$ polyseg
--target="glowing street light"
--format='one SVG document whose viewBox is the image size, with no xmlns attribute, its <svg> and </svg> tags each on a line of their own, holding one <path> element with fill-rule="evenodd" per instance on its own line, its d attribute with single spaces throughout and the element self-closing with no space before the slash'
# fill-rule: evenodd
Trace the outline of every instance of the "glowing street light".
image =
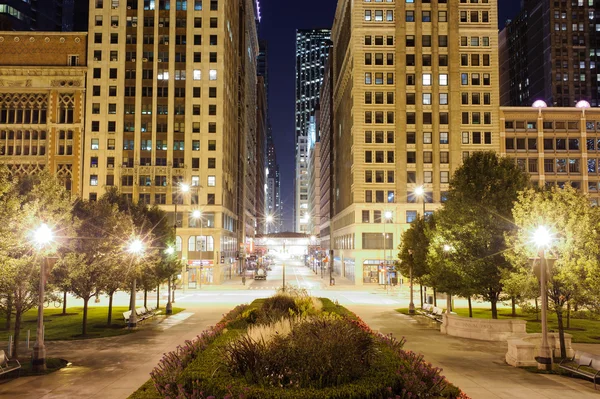
<svg viewBox="0 0 600 399">
<path fill-rule="evenodd" d="M 173 247 L 169 247 L 164 251 L 169 255 L 173 255 L 175 253 L 175 249 Z"/>
<path fill-rule="evenodd" d="M 275 220 L 274 219 L 273 215 L 267 215 L 266 220 L 266 222 L 270 224 L 271 223 Z"/>
<path fill-rule="evenodd" d="M 135 307 L 136 295 L 136 279 L 135 273 L 134 276 L 130 301 L 130 311 L 131 311 L 128 322 L 128 327 L 133 328 L 137 327 L 137 316 Z M 145 246 L 143 242 L 138 238 L 131 240 L 127 247 L 127 251 L 134 256 L 134 264 L 136 263 L 138 258 L 142 256 L 145 250 Z"/>
<path fill-rule="evenodd" d="M 179 190 L 183 193 L 186 193 L 190 191 L 190 185 L 185 183 L 181 183 L 179 186 Z"/>
<path fill-rule="evenodd" d="M 539 248 L 543 248 L 547 247 L 550 243 L 552 239 L 551 235 L 548 229 L 544 226 L 539 226 L 536 230 L 533 235 L 533 240 L 537 247 Z"/>
<path fill-rule="evenodd" d="M 43 247 L 53 241 L 54 235 L 52 231 L 48 225 L 44 223 L 38 229 L 34 231 L 33 237 L 33 241 L 37 244 L 38 247 Z"/>
<path fill-rule="evenodd" d="M 535 231 L 532 238 L 537 247 L 539 252 L 540 268 L 540 286 L 542 301 L 542 309 L 541 314 L 542 318 L 541 322 L 542 332 L 542 342 L 540 348 L 539 357 L 536 358 L 538 365 L 538 369 L 543 370 L 552 370 L 552 357 L 548 342 L 547 319 L 547 307 L 548 303 L 547 292 L 547 281 L 546 271 L 548 263 L 545 257 L 545 251 L 551 242 L 552 241 L 552 237 L 547 227 L 540 225 Z"/>
<path fill-rule="evenodd" d="M 38 314 L 36 340 L 33 348 L 32 363 L 35 371 L 42 371 L 46 370 L 46 353 L 43 333 L 44 329 L 43 315 L 45 291 L 46 268 L 48 261 L 48 257 L 44 256 L 41 263 L 38 302 Z M 37 247 L 37 248 L 42 249 L 53 241 L 54 234 L 47 224 L 42 224 L 33 234 L 33 240 Z"/>
<path fill-rule="evenodd" d="M 423 207 L 423 219 L 425 216 L 425 199 L 426 199 L 424 187 L 422 186 L 418 186 L 420 187 L 416 187 L 414 193 L 416 196 L 421 198 Z"/>
</svg>

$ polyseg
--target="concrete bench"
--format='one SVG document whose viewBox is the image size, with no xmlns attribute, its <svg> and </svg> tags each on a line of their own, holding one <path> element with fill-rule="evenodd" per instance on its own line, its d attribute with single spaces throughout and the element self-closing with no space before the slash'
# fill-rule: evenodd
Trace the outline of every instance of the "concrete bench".
<svg viewBox="0 0 600 399">
<path fill-rule="evenodd" d="M 559 367 L 566 370 L 583 376 L 591 379 L 594 383 L 594 388 L 596 389 L 598 380 L 600 379 L 600 356 L 580 351 L 576 351 L 574 356 L 571 358 L 564 359 L 559 363 Z"/>
<path fill-rule="evenodd" d="M 3 375 L 13 371 L 21 369 L 21 365 L 19 361 L 15 359 L 13 360 L 9 359 L 5 352 L 2 350 L 0 350 L 0 375 Z"/>
</svg>

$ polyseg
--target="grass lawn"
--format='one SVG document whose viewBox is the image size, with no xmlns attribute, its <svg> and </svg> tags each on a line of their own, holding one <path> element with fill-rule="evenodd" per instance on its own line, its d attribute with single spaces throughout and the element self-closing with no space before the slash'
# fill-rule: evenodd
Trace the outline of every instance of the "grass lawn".
<svg viewBox="0 0 600 399">
<path fill-rule="evenodd" d="M 107 337 L 121 335 L 133 332 L 127 329 L 122 314 L 129 309 L 126 307 L 113 307 L 112 314 L 112 323 L 109 327 L 107 324 L 107 317 L 108 307 L 88 307 L 88 332 L 86 336 L 81 336 L 82 326 L 83 307 L 72 307 L 67 309 L 67 315 L 62 316 L 62 309 L 44 309 L 45 340 L 70 340 Z M 30 340 L 35 341 L 37 321 L 37 309 L 32 309 L 24 314 L 22 322 L 21 338 L 21 342 L 25 341 L 27 334 L 27 330 L 31 330 Z M 5 318 L 2 314 L 0 317 L 0 341 L 7 341 L 9 335 L 13 333 L 13 328 L 9 331 L 5 329 Z M 173 314 L 178 313 L 185 309 L 173 307 Z M 14 318 L 12 322 L 12 327 L 14 327 Z"/>
<path fill-rule="evenodd" d="M 595 320 L 571 317 L 570 329 L 565 329 L 565 332 L 573 335 L 572 342 L 577 343 L 583 343 L 600 344 L 600 321 Z M 522 312 L 518 307 L 516 311 L 518 318 L 528 321 L 526 329 L 528 333 L 541 333 L 541 321 L 536 320 L 536 314 L 526 313 Z M 556 314 L 552 311 L 548 311 L 549 332 L 558 332 L 558 327 Z M 473 318 L 487 318 L 491 319 L 491 309 L 473 308 Z M 512 318 L 510 308 L 502 308 L 498 310 L 498 319 Z M 459 316 L 468 317 L 468 308 L 453 309 Z M 404 308 L 396 310 L 404 314 L 408 314 L 408 308 Z M 566 327 L 566 317 L 563 315 L 563 322 Z"/>
</svg>

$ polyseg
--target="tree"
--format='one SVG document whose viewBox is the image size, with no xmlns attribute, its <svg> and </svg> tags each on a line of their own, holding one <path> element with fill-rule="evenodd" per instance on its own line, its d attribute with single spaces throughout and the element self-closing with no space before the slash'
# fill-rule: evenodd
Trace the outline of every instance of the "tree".
<svg viewBox="0 0 600 399">
<path fill-rule="evenodd" d="M 506 255 L 513 262 L 518 273 L 531 273 L 527 270 L 523 270 L 529 258 L 537 255 L 537 249 L 533 246 L 532 235 L 536 228 L 544 224 L 553 233 L 553 239 L 547 252 L 549 256 L 555 256 L 556 260 L 548 277 L 548 297 L 557 316 L 561 349 L 561 357 L 566 357 L 564 337 L 563 312 L 566 304 L 576 296 L 580 296 L 587 292 L 597 292 L 600 287 L 600 267 L 598 262 L 600 255 L 598 244 L 600 233 L 597 227 L 600 222 L 600 212 L 597 207 L 592 207 L 587 197 L 568 185 L 563 188 L 556 186 L 543 189 L 530 189 L 523 192 L 515 205 L 513 212 L 515 223 L 521 228 L 506 238 L 512 245 L 512 251 Z"/>
<path fill-rule="evenodd" d="M 82 325 L 82 335 L 87 335 L 87 316 L 89 300 L 99 292 L 105 276 L 113 263 L 120 262 L 124 259 L 124 248 L 132 233 L 133 227 L 131 220 L 120 212 L 117 206 L 101 199 L 100 201 L 79 201 L 74 209 L 73 214 L 74 221 L 77 225 L 77 238 L 72 241 L 71 252 L 64 258 L 64 262 L 69 264 L 68 268 L 72 292 L 84 301 L 84 305 Z"/>
<path fill-rule="evenodd" d="M 435 224 L 432 217 L 425 219 L 421 217 L 417 217 L 412 223 L 410 227 L 402 234 L 398 257 L 400 261 L 398 267 L 402 274 L 405 276 L 411 275 L 414 280 L 418 281 L 421 287 L 428 276 L 429 270 L 427 262 L 427 255 L 429 244 L 429 238 L 427 232 L 428 224 Z M 422 308 L 423 304 L 423 296 L 421 288 L 420 301 Z"/>
<path fill-rule="evenodd" d="M 444 211 L 437 219 L 438 227 L 445 239 L 461 247 L 455 251 L 459 255 L 473 292 L 491 303 L 492 317 L 497 319 L 497 302 L 501 299 L 503 271 L 512 267 L 502 254 L 507 249 L 504 237 L 505 233 L 514 229 L 511 210 L 519 192 L 527 187 L 529 177 L 509 159 L 499 157 L 495 152 L 475 152 L 455 172 L 451 182 L 447 200 L 444 205 Z"/>
<path fill-rule="evenodd" d="M 469 270 L 465 267 L 466 261 L 464 255 L 466 252 L 462 242 L 453 240 L 452 234 L 445 235 L 448 231 L 441 224 L 436 224 L 428 230 L 429 244 L 426 256 L 426 260 L 429 267 L 429 276 L 430 284 L 434 284 L 437 289 L 449 295 L 460 295 L 468 298 L 469 306 L 469 317 L 472 317 L 472 313 L 471 298 L 474 294 L 473 283 Z M 446 210 L 442 209 L 435 214 L 438 220 L 444 219 Z"/>
<path fill-rule="evenodd" d="M 44 222 L 53 228 L 58 236 L 68 236 L 70 229 L 69 217 L 72 206 L 70 196 L 54 177 L 47 172 L 43 172 L 33 175 L 11 176 L 6 167 L 0 167 L 0 237 L 0 287 L 3 291 L 2 299 L 5 308 L 10 308 L 10 313 L 14 313 L 15 358 L 18 356 L 19 339 L 23 313 L 38 305 L 40 273 L 40 265 L 44 258 L 56 249 L 52 246 L 37 249 L 33 241 L 33 232 Z M 49 296 L 52 290 L 48 288 Z"/>
</svg>

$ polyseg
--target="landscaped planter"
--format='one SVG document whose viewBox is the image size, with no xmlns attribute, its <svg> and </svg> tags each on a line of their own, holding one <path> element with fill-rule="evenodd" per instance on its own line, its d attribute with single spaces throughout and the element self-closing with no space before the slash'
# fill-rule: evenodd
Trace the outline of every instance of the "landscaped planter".
<svg viewBox="0 0 600 399">
<path fill-rule="evenodd" d="M 443 314 L 443 321 L 440 327 L 441 333 L 458 337 L 488 341 L 505 341 L 516 334 L 526 334 L 526 321 L 515 319 L 488 319 L 470 318 L 453 315 Z"/>
<path fill-rule="evenodd" d="M 291 311 L 278 309 L 276 297 L 265 300 L 258 300 L 249 305 L 238 306 L 218 324 L 197 338 L 165 356 L 151 375 L 156 395 L 134 394 L 131 398 L 179 398 L 316 399 L 467 398 L 440 374 L 441 370 L 424 361 L 422 355 L 401 349 L 405 341 L 375 333 L 355 315 L 344 308 L 325 300 L 323 310 L 315 310 L 310 304 L 315 299 L 304 297 L 292 299 Z M 264 322 L 265 318 L 270 319 L 271 311 L 276 315 L 275 322 Z M 276 319 L 287 313 L 292 317 Z"/>
</svg>

